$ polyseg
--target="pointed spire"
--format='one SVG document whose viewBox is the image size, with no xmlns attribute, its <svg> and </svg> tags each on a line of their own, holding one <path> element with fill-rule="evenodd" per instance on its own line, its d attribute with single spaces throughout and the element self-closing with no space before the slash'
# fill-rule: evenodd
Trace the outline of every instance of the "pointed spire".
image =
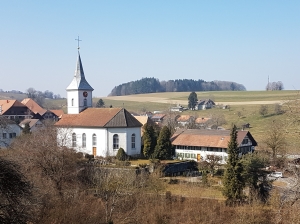
<svg viewBox="0 0 300 224">
<path fill-rule="evenodd" d="M 75 72 L 74 77 L 71 83 L 67 88 L 67 90 L 89 90 L 93 91 L 94 90 L 89 84 L 86 80 L 85 77 L 83 68 L 79 51 L 78 52 L 78 57 Z"/>
</svg>

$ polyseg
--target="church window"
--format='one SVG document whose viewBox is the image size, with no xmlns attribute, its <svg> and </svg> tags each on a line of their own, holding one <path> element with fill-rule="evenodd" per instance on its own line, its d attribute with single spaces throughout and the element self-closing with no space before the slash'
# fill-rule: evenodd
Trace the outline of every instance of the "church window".
<svg viewBox="0 0 300 224">
<path fill-rule="evenodd" d="M 73 107 L 74 105 L 74 99 L 72 97 L 71 104 Z"/>
<path fill-rule="evenodd" d="M 136 137 L 135 139 L 135 134 L 132 134 L 131 137 L 131 148 L 134 149 L 135 149 L 135 141 Z"/>
<path fill-rule="evenodd" d="M 84 105 L 86 108 L 87 104 L 87 99 L 84 99 Z"/>
<path fill-rule="evenodd" d="M 72 136 L 72 147 L 76 147 L 76 133 L 73 133 Z"/>
<path fill-rule="evenodd" d="M 96 146 L 97 142 L 97 138 L 96 134 L 93 134 L 92 138 L 93 146 Z"/>
<path fill-rule="evenodd" d="M 86 135 L 84 132 L 82 135 L 82 147 L 85 148 L 86 146 Z"/>
<path fill-rule="evenodd" d="M 119 138 L 118 134 L 114 134 L 113 137 L 113 149 L 119 149 Z"/>
</svg>

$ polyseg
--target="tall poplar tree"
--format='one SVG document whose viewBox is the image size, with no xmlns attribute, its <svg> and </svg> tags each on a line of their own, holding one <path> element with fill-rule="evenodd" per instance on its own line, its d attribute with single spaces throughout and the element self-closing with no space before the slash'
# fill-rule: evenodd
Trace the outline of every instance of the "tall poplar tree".
<svg viewBox="0 0 300 224">
<path fill-rule="evenodd" d="M 239 150 L 237 140 L 237 129 L 235 125 L 231 128 L 230 140 L 228 144 L 228 158 L 224 175 L 223 186 L 224 184 L 223 190 L 223 194 L 227 199 L 225 204 L 232 205 L 242 202 L 244 198 L 243 189 L 245 186 L 245 181 L 243 178 L 243 167 L 241 161 L 239 157 Z"/>
<path fill-rule="evenodd" d="M 171 133 L 168 127 L 166 126 L 164 126 L 160 132 L 157 142 L 157 144 L 155 148 L 154 157 L 158 159 L 171 159 L 173 155 L 173 146 L 172 146 L 170 138 L 171 138 Z"/>
<path fill-rule="evenodd" d="M 145 124 L 143 128 L 144 128 L 143 139 L 143 153 L 146 158 L 150 158 L 153 154 L 155 149 L 157 139 L 155 130 L 153 126 L 154 125 L 149 124 Z"/>
<path fill-rule="evenodd" d="M 192 92 L 191 92 L 188 98 L 188 108 L 192 110 L 195 110 L 196 105 L 198 101 L 197 96 L 197 95 L 194 91 Z"/>
</svg>

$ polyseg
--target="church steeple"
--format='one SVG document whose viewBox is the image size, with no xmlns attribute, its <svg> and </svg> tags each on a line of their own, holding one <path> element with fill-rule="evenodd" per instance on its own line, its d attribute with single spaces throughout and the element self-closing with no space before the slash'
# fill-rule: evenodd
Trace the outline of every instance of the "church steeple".
<svg viewBox="0 0 300 224">
<path fill-rule="evenodd" d="M 79 51 L 78 52 L 78 56 L 77 63 L 73 80 L 72 81 L 68 87 L 67 86 L 67 91 L 70 90 L 87 90 L 92 91 L 94 90 L 86 80 L 85 77 L 83 68 Z"/>
<path fill-rule="evenodd" d="M 70 84 L 67 88 L 67 93 L 68 113 L 71 114 L 77 114 L 81 112 L 83 110 L 88 107 L 92 107 L 92 91 L 94 90 L 86 80 L 83 68 L 79 51 L 79 36 L 78 38 L 78 57 L 75 72 L 73 79 Z"/>
</svg>

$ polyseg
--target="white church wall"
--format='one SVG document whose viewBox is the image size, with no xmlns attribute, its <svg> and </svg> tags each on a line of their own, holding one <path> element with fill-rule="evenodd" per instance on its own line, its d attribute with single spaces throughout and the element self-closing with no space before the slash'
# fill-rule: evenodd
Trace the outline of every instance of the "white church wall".
<svg viewBox="0 0 300 224">
<path fill-rule="evenodd" d="M 140 127 L 137 127 L 133 128 L 127 128 L 127 154 L 130 155 L 136 155 L 141 153 L 141 129 Z M 132 148 L 132 138 L 131 140 L 132 134 L 135 134 L 135 148 Z"/>
<path fill-rule="evenodd" d="M 77 114 L 87 107 L 92 107 L 92 91 L 78 90 L 73 90 L 75 91 L 69 90 L 68 89 L 67 94 L 68 114 Z M 87 106 L 84 106 L 84 99 L 88 100 L 87 101 Z M 83 96 L 84 91 L 85 92 L 87 92 L 88 96 L 86 97 Z"/>
</svg>

